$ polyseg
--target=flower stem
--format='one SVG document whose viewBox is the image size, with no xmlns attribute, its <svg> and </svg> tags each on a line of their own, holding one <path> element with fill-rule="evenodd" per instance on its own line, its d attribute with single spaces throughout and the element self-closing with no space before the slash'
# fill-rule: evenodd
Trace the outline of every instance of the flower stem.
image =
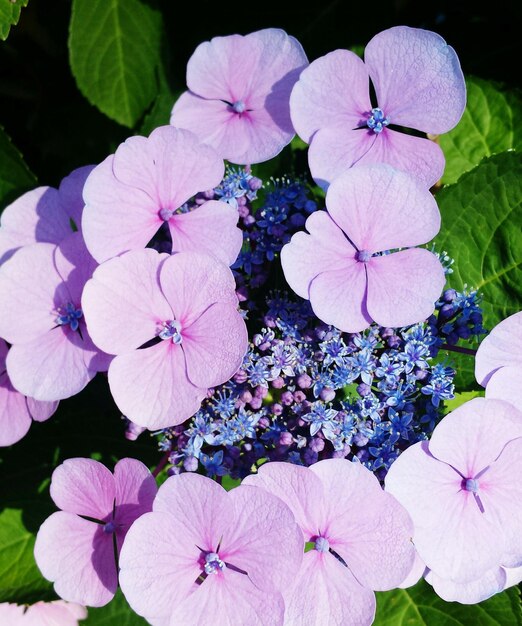
<svg viewBox="0 0 522 626">
<path fill-rule="evenodd" d="M 458 346 L 454 346 L 446 344 L 442 344 L 440 347 L 441 350 L 444 350 L 451 351 L 468 355 L 475 356 L 477 352 L 477 350 L 462 347 Z"/>
<path fill-rule="evenodd" d="M 170 451 L 167 451 L 160 460 L 158 464 L 154 470 L 152 471 L 152 475 L 155 477 L 159 476 L 158 475 L 165 466 L 167 463 L 170 455 Z"/>
</svg>

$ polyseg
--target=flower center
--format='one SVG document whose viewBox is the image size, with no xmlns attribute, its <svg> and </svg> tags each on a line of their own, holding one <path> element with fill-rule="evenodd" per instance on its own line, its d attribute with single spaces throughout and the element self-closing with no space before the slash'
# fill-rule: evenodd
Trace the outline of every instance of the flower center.
<svg viewBox="0 0 522 626">
<path fill-rule="evenodd" d="M 367 121 L 367 125 L 370 130 L 377 134 L 381 133 L 384 128 L 390 124 L 390 118 L 386 117 L 383 111 L 379 108 L 372 108 L 371 112 Z"/>
<path fill-rule="evenodd" d="M 58 325 L 70 325 L 72 331 L 76 331 L 79 327 L 79 319 L 84 315 L 81 309 L 76 307 L 73 303 L 69 302 L 64 306 L 58 307 L 57 311 L 59 315 L 55 320 Z"/>
<path fill-rule="evenodd" d="M 324 537 L 320 536 L 316 538 L 315 542 L 314 549 L 320 552 L 328 552 L 330 547 L 329 541 Z"/>
<path fill-rule="evenodd" d="M 103 532 L 107 534 L 111 534 L 115 532 L 116 528 L 115 524 L 112 522 L 107 522 L 109 523 L 105 523 L 103 527 Z"/>
<path fill-rule="evenodd" d="M 360 262 L 366 263 L 371 259 L 372 255 L 371 251 L 367 250 L 358 250 L 355 255 L 355 259 Z"/>
<path fill-rule="evenodd" d="M 172 340 L 173 343 L 178 344 L 182 344 L 181 325 L 178 320 L 169 320 L 164 322 L 163 323 L 163 327 L 158 336 L 163 340 Z"/>
<path fill-rule="evenodd" d="M 463 480 L 463 488 L 467 491 L 477 494 L 479 489 L 479 482 L 475 479 L 468 478 L 468 479 Z"/>
<path fill-rule="evenodd" d="M 220 558 L 218 554 L 214 552 L 210 552 L 206 554 L 205 559 L 204 570 L 207 575 L 216 574 L 221 571 L 225 568 L 225 564 Z"/>
<path fill-rule="evenodd" d="M 243 113 L 246 109 L 246 105 L 245 104 L 242 100 L 238 100 L 231 105 L 234 112 L 239 114 Z"/>
<path fill-rule="evenodd" d="M 159 217 L 166 222 L 173 216 L 174 212 L 170 209 L 165 208 L 161 208 L 158 213 Z"/>
</svg>

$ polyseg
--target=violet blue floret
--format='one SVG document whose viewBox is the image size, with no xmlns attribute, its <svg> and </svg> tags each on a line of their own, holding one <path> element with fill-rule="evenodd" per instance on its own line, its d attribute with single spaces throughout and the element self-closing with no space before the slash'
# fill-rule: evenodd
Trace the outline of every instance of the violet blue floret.
<svg viewBox="0 0 522 626">
<path fill-rule="evenodd" d="M 51 498 L 61 510 L 51 515 L 42 525 L 37 535 L 34 551 L 36 562 L 44 577 L 53 582 L 56 593 L 64 600 L 90 606 L 104 606 L 114 597 L 118 584 L 118 559 L 127 531 L 136 519 L 150 510 L 157 491 L 156 482 L 147 467 L 137 460 L 128 457 L 117 462 L 113 474 L 102 464 L 92 459 L 74 458 L 65 461 L 53 472 L 51 484 Z"/>
<path fill-rule="evenodd" d="M 437 33 L 399 25 L 379 33 L 366 46 L 364 63 L 355 53 L 345 50 L 337 50 L 318 59 L 303 71 L 291 94 L 290 104 L 292 120 L 299 136 L 310 145 L 309 162 L 312 175 L 318 184 L 325 187 L 347 168 L 368 163 L 387 163 L 414 176 L 429 188 L 441 177 L 444 169 L 444 154 L 435 142 L 398 131 L 401 126 L 432 134 L 439 134 L 451 130 L 462 117 L 466 101 L 465 82 L 456 53 Z M 377 106 L 371 106 L 369 82 L 375 87 Z"/>
<path fill-rule="evenodd" d="M 327 212 L 317 210 L 306 221 L 307 233 L 299 231 L 281 251 L 281 260 L 287 282 L 298 295 L 309 300 L 317 318 L 346 332 L 358 332 L 368 327 L 372 320 L 385 327 L 405 326 L 426 319 L 431 313 L 445 283 L 445 273 L 438 258 L 428 250 L 411 247 L 426 243 L 438 233 L 440 226 L 440 214 L 433 196 L 417 182 L 406 174 L 383 164 L 355 167 L 339 176 L 329 188 L 326 197 Z M 408 248 L 390 254 L 384 253 L 397 248 Z"/>
<path fill-rule="evenodd" d="M 222 624 L 255 624 L 275 626 L 283 624 L 284 604 L 283 597 L 294 584 L 294 577 L 302 562 L 304 545 L 303 536 L 289 508 L 285 503 L 264 490 L 249 486 L 240 486 L 227 493 L 216 481 L 194 474 L 170 477 L 160 488 L 151 512 L 136 521 L 127 536 L 120 557 L 120 582 L 124 595 L 133 609 L 152 623 L 169 625 L 186 624 L 202 626 L 218 616 Z"/>
<path fill-rule="evenodd" d="M 0 267 L 0 336 L 12 344 L 6 359 L 7 372 L 14 388 L 24 395 L 43 401 L 54 401 L 73 396 L 84 388 L 98 371 L 106 371 L 110 358 L 93 344 L 86 327 L 80 304 L 84 284 L 91 276 L 97 264 L 86 249 L 80 233 L 71 234 L 57 246 L 50 243 L 35 243 L 21 248 L 6 262 Z"/>
<path fill-rule="evenodd" d="M 411 540 L 413 525 L 408 513 L 395 499 L 384 492 L 376 477 L 366 468 L 343 459 L 329 459 L 306 468 L 286 463 L 265 463 L 257 473 L 246 478 L 242 483 L 262 488 L 286 502 L 293 512 L 307 542 L 313 544 L 313 548 L 305 553 L 301 568 L 295 575 L 295 586 L 286 601 L 285 623 L 300 626 L 323 623 L 328 614 L 331 623 L 353 626 L 370 626 L 376 612 L 374 590 L 387 590 L 396 587 L 406 576 L 413 564 L 415 552 Z"/>
<path fill-rule="evenodd" d="M 200 140 L 214 147 L 221 157 L 235 164 L 251 164 L 266 161 L 277 155 L 291 140 L 295 133 L 290 117 L 289 104 L 290 93 L 301 72 L 308 64 L 307 57 L 298 41 L 279 29 L 269 28 L 243 36 L 235 35 L 214 38 L 199 45 L 190 59 L 187 68 L 187 83 L 189 90 L 178 99 L 172 111 L 171 124 L 194 132 Z"/>
<path fill-rule="evenodd" d="M 209 388 L 223 383 L 233 376 L 240 366 L 248 345 L 246 324 L 237 309 L 238 302 L 232 273 L 228 267 L 209 255 L 192 252 L 181 252 L 171 257 L 148 248 L 130 252 L 101 264 L 85 287 L 82 299 L 82 306 L 89 330 L 96 344 L 115 356 L 110 365 L 108 375 L 110 388 L 116 403 L 124 415 L 139 425 L 154 429 L 180 424 L 197 411 Z"/>
<path fill-rule="evenodd" d="M 200 143 L 193 133 L 164 125 L 154 130 L 148 138 L 135 136 L 128 139 L 111 155 L 95 168 L 86 181 L 84 192 L 85 207 L 82 219 L 82 226 L 87 247 L 97 261 L 102 262 L 129 250 L 144 248 L 163 227 L 168 231 L 169 241 L 168 252 L 199 251 L 211 254 L 229 266 L 235 261 L 242 244 L 242 235 L 237 227 L 238 213 L 234 207 L 218 200 L 207 201 L 188 211 L 181 207 L 192 197 L 200 192 L 218 185 L 224 174 L 224 162 L 211 147 Z"/>
<path fill-rule="evenodd" d="M 522 467 L 522 413 L 506 402 L 494 399 L 474 398 L 446 416 L 436 427 L 429 442 L 419 442 L 404 451 L 390 469 L 385 480 L 386 490 L 397 498 L 410 514 L 415 527 L 413 541 L 421 559 L 430 570 L 428 580 L 442 597 L 468 603 L 478 602 L 502 590 L 506 581 L 505 568 L 519 568 L 522 564 L 522 542 L 520 532 L 520 520 L 522 516 L 522 487 L 519 478 Z"/>
</svg>

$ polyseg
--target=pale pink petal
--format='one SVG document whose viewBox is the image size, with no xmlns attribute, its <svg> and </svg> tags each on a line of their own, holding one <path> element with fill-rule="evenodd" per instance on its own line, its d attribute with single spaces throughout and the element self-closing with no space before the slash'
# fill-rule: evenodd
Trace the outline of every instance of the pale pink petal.
<svg viewBox="0 0 522 626">
<path fill-rule="evenodd" d="M 138 137 L 131 137 L 121 144 L 114 155 L 113 170 L 115 178 L 132 190 L 136 189 L 145 193 L 152 199 L 157 211 L 164 209 L 174 211 L 198 192 L 213 188 L 222 180 L 224 172 L 224 162 L 210 146 L 202 144 L 193 133 L 170 126 L 162 126 L 155 129 L 148 138 Z"/>
<path fill-rule="evenodd" d="M 96 374 L 96 368 L 91 366 L 94 355 L 91 342 L 83 340 L 77 331 L 72 331 L 69 326 L 60 326 L 45 333 L 28 343 L 12 345 L 7 358 L 7 367 L 10 378 L 14 386 L 25 395 L 41 401 L 55 401 L 70 397 L 81 391 Z"/>
<path fill-rule="evenodd" d="M 154 512 L 168 513 L 175 517 L 179 525 L 183 527 L 183 535 L 189 543 L 197 544 L 200 549 L 211 552 L 216 550 L 220 542 L 223 530 L 231 520 L 227 493 L 218 483 L 206 477 L 196 474 L 186 473 L 176 476 L 171 476 L 161 486 L 154 501 L 153 508 Z M 188 500 L 192 504 L 187 507 Z"/>
<path fill-rule="evenodd" d="M 49 243 L 35 243 L 22 248 L 0 268 L 0 336 L 10 343 L 28 343 L 56 326 L 57 308 L 70 300 L 69 293 L 56 269 L 54 260 L 55 246 Z"/>
<path fill-rule="evenodd" d="M 47 401 L 39 401 L 27 396 L 26 399 L 27 407 L 31 416 L 34 421 L 41 422 L 48 420 L 57 410 L 59 403 L 58 401 L 49 402 Z"/>
<path fill-rule="evenodd" d="M 296 131 L 303 140 L 309 143 L 317 130 L 332 126 L 343 125 L 348 132 L 364 124 L 372 107 L 369 96 L 369 79 L 367 70 L 363 62 L 355 53 L 345 50 L 337 50 L 315 60 L 302 72 L 291 94 L 290 103 L 291 116 Z"/>
<path fill-rule="evenodd" d="M 444 270 L 438 258 L 431 252 L 424 249 L 412 248 L 383 256 L 372 257 L 366 266 L 368 280 L 367 303 L 368 312 L 372 319 L 380 325 L 388 327 L 403 327 L 425 320 L 432 314 L 446 281 Z"/>
<path fill-rule="evenodd" d="M 512 404 L 520 411 L 522 411 L 522 363 L 515 367 L 502 367 L 494 372 L 487 383 L 485 397 L 491 399 L 497 399 L 504 400 Z"/>
<path fill-rule="evenodd" d="M 227 569 L 225 573 L 210 576 L 187 597 L 182 601 L 174 604 L 169 624 L 173 626 L 187 625 L 196 626 L 207 626 L 209 622 L 219 620 L 219 624 L 225 626 L 241 625 L 282 626 L 285 606 L 281 594 L 273 591 L 268 594 L 258 589 L 246 575 Z"/>
<path fill-rule="evenodd" d="M 416 551 L 413 565 L 408 575 L 401 583 L 398 587 L 404 589 L 414 586 L 423 577 L 429 572 L 424 562 L 420 557 Z"/>
<path fill-rule="evenodd" d="M 356 251 L 337 225 L 325 211 L 318 211 L 311 214 L 306 221 L 305 226 L 309 233 L 299 232 L 294 235 L 289 243 L 284 246 L 281 252 L 281 261 L 286 280 L 291 287 L 299 296 L 308 299 L 311 281 L 320 273 L 332 270 L 344 270 L 350 266 Z"/>
<path fill-rule="evenodd" d="M 383 164 L 373 164 L 350 169 L 341 175 L 330 185 L 326 197 L 326 206 L 331 217 L 359 250 L 366 250 L 373 253 L 391 249 L 415 246 L 426 243 L 435 237 L 439 231 L 441 218 L 435 199 L 428 190 L 406 174 Z"/>
<path fill-rule="evenodd" d="M 448 578 L 444 578 L 430 571 L 426 576 L 427 582 L 431 584 L 438 595 L 447 602 L 458 602 L 462 604 L 475 604 L 483 601 L 495 594 L 500 592 L 505 588 L 506 580 L 506 573 L 504 569 L 500 567 L 495 567 L 482 574 L 478 579 L 465 583 L 458 583 Z"/>
<path fill-rule="evenodd" d="M 102 526 L 69 513 L 58 512 L 51 515 L 42 525 L 37 535 L 34 552 L 36 562 L 44 577 L 53 582 L 56 593 L 64 600 L 90 606 L 103 606 L 112 599 L 117 588 L 118 580 L 115 561 L 112 537 L 104 532 Z"/>
<path fill-rule="evenodd" d="M 0 621 L 11 626 L 23 626 L 25 623 L 24 610 L 25 612 L 25 606 L 4 602 L 0 604 Z"/>
<path fill-rule="evenodd" d="M 59 188 L 59 197 L 60 203 L 68 217 L 73 220 L 74 224 L 78 230 L 81 228 L 81 219 L 84 206 L 83 193 L 83 188 L 88 177 L 96 165 L 87 165 L 74 170 L 66 177 L 61 182 Z"/>
<path fill-rule="evenodd" d="M 113 156 L 111 155 L 95 168 L 86 181 L 83 193 L 85 204 L 81 224 L 82 232 L 89 252 L 100 263 L 125 251 L 146 246 L 163 222 L 158 214 L 159 208 L 156 201 L 139 188 L 126 185 L 117 180 L 113 172 Z"/>
<path fill-rule="evenodd" d="M 503 568 L 506 574 L 506 578 L 505 589 L 519 584 L 522 580 L 522 567 L 517 567 L 513 568 Z"/>
<path fill-rule="evenodd" d="M 303 565 L 296 576 L 293 595 L 286 603 L 285 626 L 315 626 L 326 623 L 337 626 L 371 626 L 375 615 L 375 596 L 372 591 L 360 585 L 355 579 L 348 568 L 341 564 L 333 555 L 312 550 L 304 555 Z M 328 621 L 324 622 L 327 615 Z"/>
<path fill-rule="evenodd" d="M 115 482 L 112 473 L 100 462 L 86 458 L 74 458 L 66 460 L 54 470 L 50 490 L 51 496 L 57 507 L 67 512 L 90 517 L 102 521 L 108 516 L 112 514 L 115 496 Z"/>
<path fill-rule="evenodd" d="M 31 416 L 27 406 L 25 397 L 12 386 L 6 372 L 4 370 L 0 375 L 0 446 L 8 446 L 13 444 L 22 439 L 27 433 L 31 425 Z"/>
<path fill-rule="evenodd" d="M 425 132 L 436 134 L 447 132 L 457 124 L 464 110 L 466 102 L 466 89 L 458 58 L 453 48 L 447 45 L 443 38 L 434 32 L 402 26 L 397 26 L 384 31 L 375 36 L 366 46 L 364 56 L 366 65 L 374 85 L 379 106 L 390 119 L 391 123 L 418 129 Z"/>
<path fill-rule="evenodd" d="M 190 417 L 199 409 L 201 402 L 206 394 L 206 389 L 195 387 L 187 378 L 184 358 L 181 348 L 166 339 L 155 346 L 117 356 L 111 363 L 108 373 L 109 384 L 115 401 L 120 411 L 135 423 L 150 429 L 164 428 L 181 423 Z"/>
<path fill-rule="evenodd" d="M 172 310 L 159 289 L 159 272 L 162 262 L 169 257 L 150 249 L 132 251 L 106 262 L 99 266 L 85 286 L 82 298 L 82 306 L 89 332 L 95 344 L 110 354 L 121 354 L 137 348 L 154 338 L 162 328 L 162 323 L 173 318 Z"/>
<path fill-rule="evenodd" d="M 338 124 L 333 126 L 327 126 L 319 130 L 313 135 L 308 153 L 308 162 L 312 176 L 317 184 L 324 189 L 338 176 L 348 169 L 361 162 L 367 157 L 366 162 L 375 162 L 368 156 L 373 152 L 373 147 L 379 138 L 376 134 L 365 129 L 353 129 L 345 124 Z"/>
<path fill-rule="evenodd" d="M 424 186 L 428 188 L 434 185 L 443 175 L 445 164 L 444 154 L 438 144 L 428 139 L 407 134 L 386 128 L 377 137 L 370 150 L 362 156 L 357 165 L 373 163 L 385 163 L 414 177 Z"/>
<path fill-rule="evenodd" d="M 342 557 L 359 583 L 365 587 L 380 591 L 392 589 L 402 582 L 411 570 L 416 552 L 411 541 L 413 533 L 413 523 L 405 509 L 389 494 L 383 491 L 375 475 L 363 466 L 343 459 L 327 459 L 311 466 L 311 471 L 321 479 L 325 496 L 325 517 L 326 527 L 322 534 L 327 537 L 332 549 Z"/>
<path fill-rule="evenodd" d="M 237 371 L 242 363 L 248 347 L 248 334 L 245 322 L 235 306 L 225 303 L 218 303 L 212 305 L 193 323 L 182 330 L 183 341 L 181 345 L 185 358 L 187 374 L 190 381 L 196 386 L 209 388 L 223 383 L 230 379 Z"/>
<path fill-rule="evenodd" d="M 256 474 L 249 475 L 243 480 L 242 485 L 250 485 L 264 489 L 281 499 L 289 506 L 307 541 L 320 534 L 321 529 L 325 526 L 325 515 L 324 492 L 322 484 L 319 478 L 307 468 L 284 462 L 270 462 L 262 465 Z"/>
<path fill-rule="evenodd" d="M 508 442 L 522 436 L 522 414 L 509 404 L 503 401 L 494 399 L 474 398 L 459 407 L 444 417 L 433 433 L 430 441 L 429 450 L 436 458 L 455 467 L 466 478 L 473 478 L 497 459 Z"/>
<path fill-rule="evenodd" d="M 25 615 L 24 626 L 78 626 L 78 621 L 86 619 L 87 615 L 86 608 L 78 604 L 58 600 L 51 602 L 38 602 L 28 607 Z"/>
<path fill-rule="evenodd" d="M 491 332 L 481 343 L 477 352 L 475 363 L 475 375 L 478 382 L 484 387 L 487 385 L 489 379 L 494 371 L 503 366 L 522 366 L 522 311 L 510 316 L 495 326 Z"/>
<path fill-rule="evenodd" d="M 157 492 L 156 481 L 147 467 L 137 459 L 125 458 L 117 462 L 114 469 L 115 497 L 115 520 L 118 528 L 117 537 L 121 544 L 128 529 L 135 519 L 152 510 L 153 502 Z"/>
<path fill-rule="evenodd" d="M 484 572 L 498 565 L 505 545 L 505 540 L 491 516 L 482 514 L 471 492 L 462 490 L 462 478 L 452 467 L 439 461 L 429 454 L 427 442 L 418 442 L 403 452 L 391 467 L 386 477 L 386 489 L 406 508 L 414 523 L 414 543 L 420 557 L 428 567 L 442 577 L 451 578 L 457 582 L 471 582 Z"/>
<path fill-rule="evenodd" d="M 214 256 L 227 265 L 232 265 L 236 260 L 243 243 L 242 231 L 237 227 L 238 215 L 237 209 L 224 202 L 218 201 L 209 201 L 189 212 L 173 215 L 168 222 L 172 239 L 172 252 L 189 251 L 187 252 L 197 251 L 209 254 Z"/>
<path fill-rule="evenodd" d="M 354 333 L 363 330 L 369 326 L 372 320 L 367 309 L 367 278 L 364 264 L 351 260 L 344 269 L 325 271 L 314 278 L 310 286 L 310 300 L 313 310 L 317 317 L 325 323 L 334 325 L 342 331 Z"/>
<path fill-rule="evenodd" d="M 219 552 L 220 557 L 224 562 L 244 571 L 258 588 L 271 592 L 279 591 L 285 594 L 284 590 L 292 580 L 299 568 L 303 559 L 304 543 L 303 533 L 298 526 L 290 509 L 283 501 L 263 489 L 247 485 L 232 489 L 227 495 L 227 510 L 221 512 L 227 517 L 223 521 L 223 535 Z"/>
<path fill-rule="evenodd" d="M 44 242 L 57 243 L 72 232 L 67 213 L 63 210 L 57 190 L 50 187 L 39 187 L 22 195 L 14 202 L 5 208 L 1 217 L 0 240 L 0 263 L 6 261 L 20 247 L 37 242 Z"/>
<path fill-rule="evenodd" d="M 202 570 L 199 562 L 200 552 L 186 532 L 183 524 L 173 514 L 156 511 L 144 515 L 134 522 L 125 539 L 119 559 L 120 572 L 119 579 L 122 590 L 127 600 L 134 611 L 152 621 L 168 619 L 177 605 L 192 592 L 195 582 Z M 188 502 L 193 502 L 191 495 Z"/>
<path fill-rule="evenodd" d="M 184 252 L 169 257 L 162 266 L 160 272 L 160 283 L 163 294 L 171 306 L 176 318 L 181 324 L 182 328 L 188 327 L 211 305 L 217 302 L 227 303 L 231 305 L 237 306 L 237 297 L 235 293 L 235 281 L 232 273 L 228 267 L 208 255 L 194 252 Z"/>
<path fill-rule="evenodd" d="M 87 249 L 81 234 L 82 233 L 76 232 L 71 234 L 60 242 L 55 250 L 54 259 L 56 270 L 66 284 L 67 289 L 70 301 L 77 306 L 79 306 L 84 286 L 87 281 L 92 275 L 98 264 L 91 255 Z"/>
</svg>

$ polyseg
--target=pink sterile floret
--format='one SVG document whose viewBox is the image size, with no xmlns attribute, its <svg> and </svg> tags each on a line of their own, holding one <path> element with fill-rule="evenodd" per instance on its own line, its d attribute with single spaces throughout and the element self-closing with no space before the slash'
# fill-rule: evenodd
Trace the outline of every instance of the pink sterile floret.
<svg viewBox="0 0 522 626">
<path fill-rule="evenodd" d="M 440 215 L 435 201 L 429 191 L 409 176 L 386 165 L 367 165 L 349 170 L 337 178 L 329 188 L 326 197 L 327 212 L 317 211 L 308 218 L 305 225 L 308 231 L 296 233 L 282 249 L 281 259 L 286 281 L 299 296 L 310 300 L 314 313 L 324 322 L 347 332 L 360 332 L 374 321 L 383 326 L 392 327 L 406 326 L 426 319 L 431 313 L 445 283 L 444 271 L 437 257 L 427 250 L 409 247 L 426 243 L 436 235 L 440 227 Z M 378 254 L 395 248 L 411 248 L 388 254 Z"/>
<path fill-rule="evenodd" d="M 188 212 L 179 212 L 180 207 L 198 192 L 209 190 L 219 184 L 224 174 L 224 162 L 211 147 L 200 143 L 193 133 L 167 126 L 155 129 L 148 138 L 137 136 L 127 139 L 115 152 L 96 167 L 88 178 L 84 190 L 85 208 L 82 220 L 82 226 L 87 247 L 97 261 L 102 262 L 129 250 L 145 247 L 162 226 L 167 225 L 172 241 L 172 252 L 192 250 L 210 253 L 229 265 L 235 261 L 242 244 L 242 233 L 236 225 L 239 217 L 236 209 L 221 201 L 209 201 Z"/>
<path fill-rule="evenodd" d="M 201 626 L 216 622 L 233 625 L 256 624 L 271 626 L 283 624 L 284 603 L 282 595 L 293 585 L 303 557 L 303 537 L 290 510 L 284 502 L 260 489 L 250 486 L 240 486 L 227 493 L 220 485 L 208 478 L 194 474 L 183 474 L 168 479 L 159 489 L 152 512 L 139 519 L 128 533 L 120 558 L 120 585 L 132 608 L 155 624 L 175 626 L 186 624 Z"/>
<path fill-rule="evenodd" d="M 172 111 L 171 122 L 174 126 L 191 130 L 203 141 L 213 146 L 222 157 L 236 164 L 251 164 L 266 161 L 277 155 L 291 140 L 295 133 L 290 117 L 289 104 L 290 93 L 301 72 L 309 63 L 300 42 L 279 29 L 270 28 L 243 36 L 235 35 L 214 38 L 199 45 L 190 59 L 187 68 L 187 84 L 190 91 L 185 92 L 176 102 Z"/>
<path fill-rule="evenodd" d="M 179 424 L 196 412 L 208 389 L 229 379 L 240 367 L 248 345 L 246 325 L 237 308 L 238 303 L 233 275 L 227 266 L 205 254 L 182 252 L 172 256 L 149 249 L 131 251 L 101 265 L 85 287 L 82 304 L 93 341 L 102 349 L 116 356 L 111 363 L 108 374 L 111 391 L 120 410 L 136 424 L 153 429 Z"/>
<path fill-rule="evenodd" d="M 47 402 L 35 400 L 20 393 L 13 387 L 9 379 L 5 365 L 8 348 L 5 342 L 0 338 L 0 446 L 7 446 L 17 442 L 26 435 L 33 420 L 41 422 L 50 418 L 55 412 L 58 406 L 58 402 Z"/>
<path fill-rule="evenodd" d="M 109 358 L 94 346 L 88 334 L 80 305 L 81 293 L 86 280 L 91 276 L 96 264 L 86 249 L 80 233 L 72 233 L 57 246 L 50 243 L 37 243 L 22 247 L 5 263 L 0 267 L 0 336 L 12 344 L 6 359 L 7 372 L 13 386 L 22 393 L 38 400 L 53 401 L 69 397 L 81 391 L 98 371 L 107 370 Z"/>
<path fill-rule="evenodd" d="M 37 242 L 48 242 L 57 244 L 73 232 L 72 221 L 76 228 L 80 228 L 82 211 L 84 205 L 82 195 L 83 187 L 86 179 L 94 166 L 89 165 L 74 170 L 70 175 L 63 179 L 58 189 L 50 187 L 39 187 L 24 194 L 10 205 L 6 207 L 2 214 L 0 230 L 0 263 L 4 262 L 20 247 Z"/>
<path fill-rule="evenodd" d="M 448 589 L 455 583 L 453 593 L 460 593 L 457 585 L 472 583 L 468 589 L 461 588 L 462 596 L 478 601 L 500 590 L 506 581 L 500 567 L 519 567 L 522 563 L 522 535 L 519 530 L 522 517 L 522 414 L 511 405 L 501 400 L 477 398 L 466 403 L 445 417 L 435 429 L 429 442 L 420 442 L 410 447 L 394 462 L 386 478 L 386 490 L 393 494 L 407 509 L 415 523 L 414 542 L 420 557 L 432 573 L 428 579 L 441 594 L 450 595 Z"/>
<path fill-rule="evenodd" d="M 148 469 L 138 460 L 127 458 L 120 460 L 115 466 L 113 475 L 103 464 L 90 459 L 76 458 L 67 460 L 53 472 L 51 486 L 51 497 L 61 510 L 51 515 L 42 525 L 37 535 L 34 554 L 37 564 L 45 578 L 53 582 L 56 593 L 65 600 L 91 606 L 103 606 L 113 598 L 118 582 L 117 559 L 127 532 L 132 523 L 139 517 L 152 509 L 152 505 L 157 489 L 155 481 Z"/>
<path fill-rule="evenodd" d="M 41 601 L 29 606 L 4 603 L 0 603 L 0 623 L 3 626 L 78 626 L 80 620 L 86 619 L 87 615 L 87 610 L 83 606 L 73 603 L 69 603 L 59 599 L 58 601 L 46 602 Z"/>
<path fill-rule="evenodd" d="M 486 397 L 503 399 L 515 405 L 518 409 L 522 410 L 522 344 L 522 312 L 518 312 L 499 323 L 481 343 L 477 352 L 475 363 L 475 375 L 477 380 L 486 390 Z"/>
<path fill-rule="evenodd" d="M 388 590 L 398 586 L 412 568 L 415 552 L 411 540 L 413 524 L 405 509 L 392 497 L 383 491 L 376 477 L 366 467 L 341 459 L 328 459 L 307 468 L 286 463 L 273 462 L 264 464 L 256 475 L 248 476 L 242 483 L 263 488 L 285 501 L 294 514 L 307 542 L 313 543 L 313 549 L 305 553 L 301 569 L 295 573 L 295 586 L 286 601 L 285 623 L 294 626 L 311 626 L 324 623 L 363 626 L 371 624 L 375 613 L 375 598 L 373 590 Z"/>
<path fill-rule="evenodd" d="M 438 34 L 428 31 L 400 26 L 380 32 L 366 46 L 363 62 L 355 53 L 345 50 L 336 50 L 314 61 L 301 75 L 292 92 L 290 102 L 292 121 L 299 136 L 310 144 L 309 157 L 310 168 L 315 181 L 324 187 L 347 168 L 364 163 L 384 162 L 414 175 L 429 187 L 441 177 L 444 169 L 444 156 L 439 146 L 432 141 L 390 129 L 390 124 L 434 134 L 446 133 L 457 124 L 465 108 L 466 96 L 465 83 L 456 53 Z M 375 89 L 377 105 L 372 107 L 369 88 L 370 78 Z"/>
</svg>

